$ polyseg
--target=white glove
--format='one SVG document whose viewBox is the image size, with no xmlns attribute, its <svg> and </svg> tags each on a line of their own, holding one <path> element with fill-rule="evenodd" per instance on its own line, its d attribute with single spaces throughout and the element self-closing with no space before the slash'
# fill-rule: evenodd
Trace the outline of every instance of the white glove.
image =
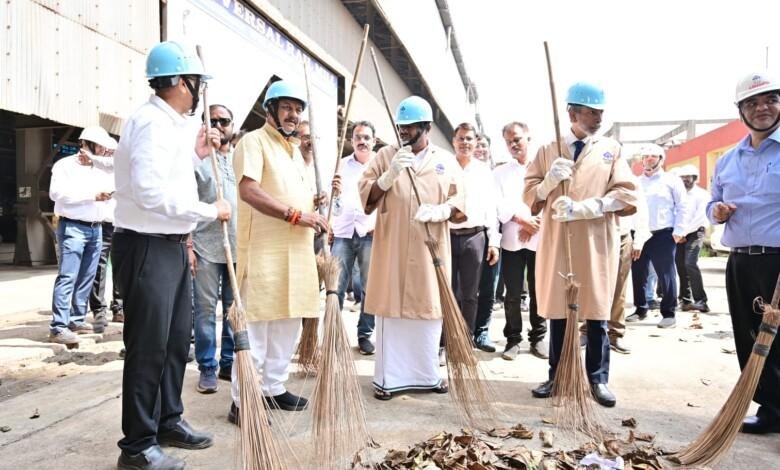
<svg viewBox="0 0 780 470">
<path fill-rule="evenodd" d="M 415 220 L 425 223 L 428 222 L 442 222 L 447 220 L 451 217 L 452 211 L 452 207 L 448 204 L 433 205 L 424 203 L 420 205 L 420 206 L 415 216 Z"/>
<path fill-rule="evenodd" d="M 414 155 L 411 151 L 411 147 L 409 146 L 402 147 L 396 152 L 391 161 L 390 166 L 379 178 L 377 182 L 380 188 L 384 191 L 388 191 L 403 170 L 412 166 L 414 159 Z"/>
<path fill-rule="evenodd" d="M 600 218 L 604 216 L 604 205 L 601 198 L 589 198 L 582 201 L 573 201 L 569 196 L 559 196 L 552 204 L 553 213 L 552 218 L 557 221 L 562 222 L 566 222 L 578 220 Z"/>
<path fill-rule="evenodd" d="M 551 166 L 543 181 L 537 187 L 537 198 L 540 200 L 545 200 L 549 194 L 551 192 L 563 181 L 570 179 L 572 176 L 573 172 L 572 168 L 574 164 L 573 161 L 562 157 L 558 157 L 553 161 Z"/>
</svg>

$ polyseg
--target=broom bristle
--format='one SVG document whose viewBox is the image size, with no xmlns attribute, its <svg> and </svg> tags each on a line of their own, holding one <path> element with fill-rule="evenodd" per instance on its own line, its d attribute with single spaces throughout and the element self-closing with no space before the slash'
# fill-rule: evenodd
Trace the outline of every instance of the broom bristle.
<svg viewBox="0 0 780 470">
<path fill-rule="evenodd" d="M 319 464 L 330 467 L 337 466 L 343 467 L 347 461 L 358 451 L 368 446 L 376 446 L 366 426 L 365 407 L 360 389 L 348 339 L 341 316 L 338 297 L 331 293 L 326 298 L 323 331 L 323 339 L 320 357 L 319 371 L 312 396 L 312 427 L 316 453 Z M 322 269 L 322 278 L 328 291 L 337 290 L 340 271 L 340 262 L 332 257 L 326 257 Z"/>
<path fill-rule="evenodd" d="M 249 349 L 235 351 L 235 362 L 239 384 L 239 421 L 240 425 L 237 431 L 239 443 L 239 451 L 236 455 L 238 467 L 248 470 L 280 470 L 287 467 L 281 448 L 290 448 L 285 435 L 278 436 L 271 429 L 268 413 L 261 388 L 262 379 L 259 375 L 255 366 Z M 228 317 L 234 332 L 238 334 L 246 330 L 246 317 L 242 309 L 236 307 L 236 301 L 229 310 Z"/>
<path fill-rule="evenodd" d="M 714 419 L 700 436 L 690 444 L 673 456 L 674 460 L 683 465 L 708 465 L 716 463 L 727 454 L 736 438 L 753 397 L 766 360 L 766 356 L 755 352 L 755 345 L 766 348 L 770 347 L 776 335 L 760 329 L 754 346 L 754 350 L 727 400 Z M 762 322 L 776 328 L 780 322 L 780 310 L 770 307 L 765 310 Z"/>
<path fill-rule="evenodd" d="M 495 419 L 496 413 L 493 403 L 494 394 L 489 385 L 474 353 L 472 335 L 469 331 L 452 290 L 450 281 L 442 266 L 438 264 L 435 269 L 441 304 L 443 327 L 446 349 L 447 372 L 451 397 L 462 420 L 472 428 L 485 428 Z M 427 244 L 434 260 L 438 259 L 438 244 L 430 239 Z"/>
<path fill-rule="evenodd" d="M 320 350 L 319 343 L 319 318 L 304 318 L 301 335 L 297 349 L 298 362 L 302 373 L 306 375 L 316 374 L 319 361 Z"/>
<path fill-rule="evenodd" d="M 577 304 L 579 285 L 570 279 L 567 286 L 567 319 L 563 343 L 553 383 L 552 393 L 556 424 L 561 428 L 581 432 L 599 442 L 601 441 L 601 427 L 592 402 L 590 389 L 581 355 L 577 309 L 569 307 Z"/>
</svg>

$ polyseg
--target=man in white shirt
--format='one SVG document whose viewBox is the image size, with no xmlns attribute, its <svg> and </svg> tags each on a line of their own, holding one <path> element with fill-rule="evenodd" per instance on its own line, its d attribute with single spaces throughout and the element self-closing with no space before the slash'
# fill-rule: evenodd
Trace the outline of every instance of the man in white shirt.
<svg viewBox="0 0 780 470">
<path fill-rule="evenodd" d="M 456 127 L 453 139 L 453 145 L 456 151 L 456 160 L 461 172 L 467 221 L 450 225 L 450 234 L 452 265 L 451 281 L 453 290 L 469 331 L 475 332 L 477 311 L 478 290 L 483 260 L 492 265 L 498 261 L 498 249 L 500 242 L 493 177 L 488 165 L 472 157 L 474 152 L 476 141 L 476 129 L 470 123 L 463 123 Z"/>
<path fill-rule="evenodd" d="M 672 328 L 676 326 L 675 314 L 678 287 L 675 266 L 676 245 L 685 241 L 686 229 L 685 222 L 688 217 L 687 195 L 683 184 L 678 177 L 664 171 L 662 166 L 665 155 L 664 149 L 654 144 L 645 144 L 639 150 L 642 159 L 643 173 L 639 178 L 640 189 L 647 203 L 648 213 L 648 224 L 651 236 L 644 246 L 640 257 L 632 263 L 632 275 L 635 312 L 626 318 L 626 322 L 636 322 L 646 318 L 649 307 L 645 294 L 645 290 L 648 280 L 648 268 L 651 262 L 656 272 L 662 295 L 660 310 L 663 318 L 658 324 L 658 328 Z"/>
<path fill-rule="evenodd" d="M 60 254 L 59 270 L 54 286 L 49 341 L 62 344 L 72 345 L 80 342 L 75 333 L 90 333 L 94 328 L 85 321 L 90 294 L 101 251 L 102 223 L 112 189 L 96 168 L 79 163 L 79 154 L 84 153 L 91 155 L 104 155 L 109 136 L 105 129 L 95 126 L 85 128 L 80 135 L 81 149 L 79 153 L 58 160 L 53 166 L 49 195 L 55 203 L 54 212 L 59 218 L 56 235 Z"/>
<path fill-rule="evenodd" d="M 532 216 L 530 208 L 523 202 L 524 181 L 528 164 L 528 143 L 530 139 L 527 124 L 520 122 L 511 122 L 504 126 L 502 133 L 512 160 L 494 169 L 494 174 L 498 195 L 498 215 L 502 230 L 501 243 L 502 273 L 507 290 L 505 301 L 505 313 L 506 321 L 504 332 L 507 342 L 502 358 L 513 361 L 519 353 L 523 329 L 521 303 L 525 273 L 527 272 L 528 291 L 530 296 L 529 315 L 531 326 L 528 335 L 531 353 L 538 358 L 547 359 L 549 346 L 544 340 L 547 330 L 546 320 L 538 315 L 535 282 L 536 251 L 541 220 L 541 215 Z"/>
<path fill-rule="evenodd" d="M 147 58 L 146 75 L 155 94 L 126 120 L 115 156 L 116 209 L 112 254 L 118 270 L 118 280 L 126 314 L 123 338 L 126 350 L 122 387 L 122 429 L 124 436 L 118 444 L 122 450 L 117 464 L 119 469 L 156 468 L 184 469 L 184 461 L 164 453 L 160 444 L 190 449 L 201 449 L 213 445 L 211 434 L 196 431 L 182 418 L 183 408 L 181 393 L 192 328 L 192 284 L 185 242 L 198 221 L 230 220 L 231 205 L 223 199 L 211 204 L 199 202 L 194 167 L 210 155 L 210 146 L 219 146 L 220 136 L 216 128 L 207 136 L 204 128 L 184 117 L 195 113 L 204 80 L 208 79 L 194 50 L 171 40 L 154 45 Z"/>
<path fill-rule="evenodd" d="M 332 255 L 341 261 L 341 270 L 338 288 L 339 303 L 342 308 L 348 281 L 356 262 L 359 269 L 359 283 L 353 278 L 353 286 L 362 286 L 363 292 L 355 292 L 356 297 L 360 294 L 361 302 L 361 310 L 357 327 L 359 353 L 366 355 L 374 354 L 375 348 L 370 339 L 374 329 L 374 316 L 364 312 L 363 308 L 373 237 L 377 213 L 365 214 L 358 189 L 358 182 L 375 154 L 373 150 L 375 143 L 375 127 L 369 121 L 359 121 L 353 125 L 352 138 L 353 154 L 342 159 L 339 168 L 339 178 L 333 179 L 333 192 L 335 196 L 333 211 L 333 237 Z"/>
<path fill-rule="evenodd" d="M 680 283 L 679 290 L 679 297 L 682 303 L 682 311 L 698 310 L 704 314 L 710 311 L 707 303 L 707 296 L 704 290 L 702 278 L 698 263 L 699 253 L 703 244 L 705 229 L 709 224 L 706 213 L 706 208 L 711 198 L 708 191 L 696 184 L 699 176 L 698 168 L 688 163 L 675 172 L 681 179 L 687 191 L 689 208 L 685 222 L 686 227 L 684 240 L 676 248 L 675 262 Z"/>
<path fill-rule="evenodd" d="M 99 333 L 103 332 L 108 323 L 106 312 L 108 308 L 105 298 L 105 287 L 107 275 L 107 268 L 114 228 L 113 223 L 115 200 L 112 198 L 104 202 L 102 213 L 102 247 L 89 300 L 89 307 L 94 316 L 94 332 Z M 110 188 L 109 192 L 113 193 L 115 189 L 113 167 L 113 155 L 118 143 L 115 139 L 109 137 L 104 157 L 96 156 L 92 159 L 82 150 L 79 157 L 82 165 L 94 165 L 97 173 L 104 182 L 103 187 Z M 120 323 L 124 321 L 122 302 L 116 279 L 115 263 L 112 263 L 112 298 L 110 306 L 112 313 L 112 321 Z"/>
</svg>

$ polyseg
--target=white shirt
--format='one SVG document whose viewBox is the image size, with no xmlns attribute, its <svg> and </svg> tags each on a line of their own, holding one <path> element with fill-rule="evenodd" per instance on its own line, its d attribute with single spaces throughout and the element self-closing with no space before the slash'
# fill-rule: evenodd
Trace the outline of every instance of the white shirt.
<svg viewBox="0 0 780 470">
<path fill-rule="evenodd" d="M 577 138 L 570 129 L 569 132 L 564 135 L 564 141 L 568 148 L 570 153 L 573 157 L 576 151 L 576 147 L 574 143 L 579 140 L 584 143 L 583 148 L 584 149 L 592 138 L 590 135 L 588 135 L 582 139 Z"/>
<path fill-rule="evenodd" d="M 522 249 L 537 250 L 538 240 L 538 232 L 525 242 L 520 241 L 519 234 L 521 226 L 512 220 L 515 215 L 525 219 L 532 218 L 531 209 L 523 202 L 524 182 L 528 164 L 521 164 L 514 158 L 508 162 L 495 168 L 493 172 L 496 187 L 498 219 L 501 223 L 501 248 L 508 251 L 518 251 Z"/>
<path fill-rule="evenodd" d="M 50 199 L 55 202 L 54 213 L 61 217 L 88 222 L 102 222 L 106 212 L 110 210 L 108 201 L 95 201 L 97 194 L 101 192 L 113 192 L 113 184 L 108 183 L 102 171 L 87 165 L 81 165 L 78 161 L 78 153 L 61 159 L 55 163 L 52 169 L 52 177 L 49 192 Z"/>
<path fill-rule="evenodd" d="M 500 246 L 500 234 L 498 230 L 498 223 L 496 202 L 497 200 L 494 181 L 490 168 L 487 164 L 475 158 L 471 158 L 467 165 L 463 168 L 456 160 L 455 164 L 461 171 L 462 185 L 464 194 L 466 221 L 459 223 L 450 223 L 450 229 L 459 229 L 481 227 L 487 227 L 488 246 L 496 247 Z"/>
<path fill-rule="evenodd" d="M 95 166 L 96 175 L 100 182 L 100 187 L 109 188 L 103 191 L 113 193 L 115 190 L 115 184 L 113 167 L 99 166 Z M 106 201 L 98 203 L 100 212 L 100 220 L 103 222 L 113 223 L 116 204 L 116 201 L 113 197 Z"/>
<path fill-rule="evenodd" d="M 344 158 L 339 168 L 339 173 L 341 177 L 341 192 L 334 204 L 334 214 L 333 229 L 334 237 L 343 238 L 351 238 L 356 231 L 359 237 L 363 237 L 370 231 L 374 230 L 376 219 L 376 210 L 369 215 L 365 214 L 358 189 L 358 182 L 369 163 L 376 155 L 372 152 L 368 161 L 364 164 L 360 163 L 353 154 Z"/>
<path fill-rule="evenodd" d="M 706 227 L 710 224 L 706 214 L 706 208 L 711 199 L 710 193 L 706 190 L 695 184 L 693 188 L 687 192 L 689 208 L 685 222 L 686 230 L 686 235 L 695 232 L 701 227 Z"/>
<path fill-rule="evenodd" d="M 638 179 L 647 203 L 649 227 L 651 232 L 667 228 L 673 228 L 673 235 L 682 236 L 687 235 L 685 223 L 688 217 L 687 193 L 683 184 L 679 177 L 665 172 L 661 167 L 655 174 L 649 177 L 643 174 Z"/>
<path fill-rule="evenodd" d="M 187 120 L 156 95 L 152 95 L 147 103 L 134 112 L 126 123 L 114 158 L 116 191 L 115 226 L 144 233 L 185 234 L 194 230 L 197 222 L 217 219 L 217 209 L 212 205 L 199 201 L 194 173 L 195 165 L 201 162 L 194 150 L 197 132 L 197 126 Z"/>
</svg>

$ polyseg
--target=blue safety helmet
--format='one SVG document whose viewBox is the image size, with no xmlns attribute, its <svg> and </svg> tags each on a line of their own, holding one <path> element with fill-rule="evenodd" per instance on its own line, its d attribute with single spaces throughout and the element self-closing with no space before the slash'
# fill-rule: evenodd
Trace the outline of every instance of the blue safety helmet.
<svg viewBox="0 0 780 470">
<path fill-rule="evenodd" d="M 571 86 L 568 91 L 566 102 L 571 105 L 580 105 L 599 110 L 604 110 L 605 104 L 605 97 L 603 89 L 590 83 L 582 82 L 578 82 Z"/>
<path fill-rule="evenodd" d="M 150 79 L 161 77 L 184 75 L 198 75 L 204 80 L 213 78 L 206 74 L 202 63 L 194 49 L 187 49 L 181 43 L 174 41 L 165 41 L 154 46 L 151 50 L 147 58 L 146 65 L 146 76 Z"/>
<path fill-rule="evenodd" d="M 280 80 L 271 84 L 267 90 L 263 104 L 263 107 L 267 109 L 270 102 L 283 98 L 291 99 L 299 101 L 303 104 L 304 111 L 307 106 L 306 94 L 298 87 L 291 83 L 284 80 Z"/>
<path fill-rule="evenodd" d="M 410 96 L 400 102 L 396 110 L 395 117 L 395 125 L 407 125 L 419 122 L 433 122 L 433 117 L 432 108 L 428 102 L 419 96 Z"/>
</svg>

